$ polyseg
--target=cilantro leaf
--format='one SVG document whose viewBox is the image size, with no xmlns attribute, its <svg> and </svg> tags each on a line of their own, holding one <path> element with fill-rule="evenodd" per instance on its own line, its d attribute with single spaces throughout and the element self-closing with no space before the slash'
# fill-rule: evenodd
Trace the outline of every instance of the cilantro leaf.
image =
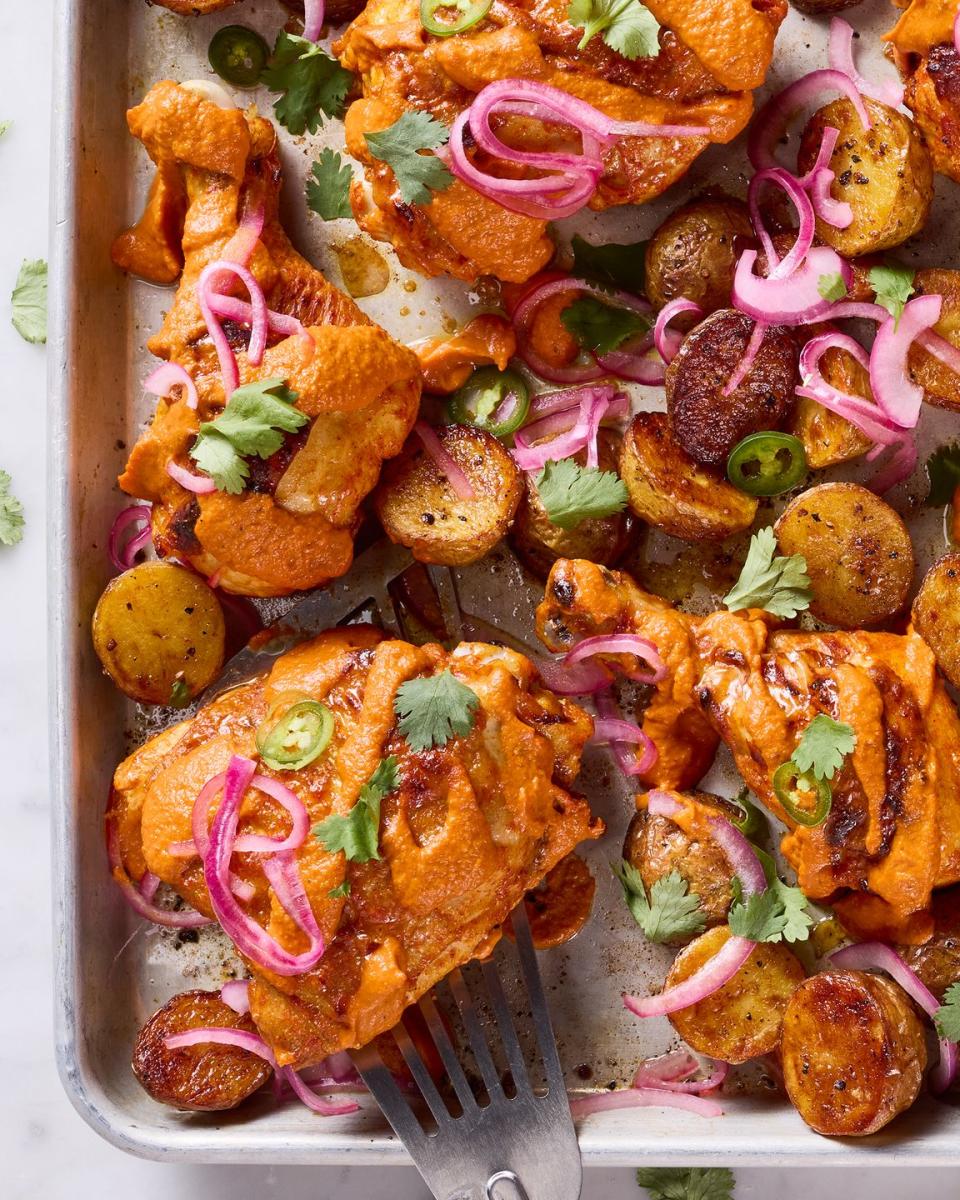
<svg viewBox="0 0 960 1200">
<path fill-rule="evenodd" d="M 0 544 L 11 546 L 20 542 L 23 536 L 24 521 L 22 504 L 10 491 L 11 476 L 5 471 L 0 468 Z"/>
<path fill-rule="evenodd" d="M 479 699 L 473 690 L 456 679 L 448 669 L 433 676 L 408 680 L 399 687 L 394 702 L 394 710 L 398 718 L 398 729 L 414 751 L 431 749 L 434 745 L 443 746 L 455 735 L 464 736 L 473 729 Z"/>
<path fill-rule="evenodd" d="M 804 556 L 798 555 L 784 557 L 775 555 L 776 541 L 772 528 L 766 527 L 752 536 L 746 560 L 738 581 L 724 599 L 724 603 L 732 611 L 754 608 L 761 608 L 775 616 L 790 618 L 809 607 L 812 594 Z"/>
<path fill-rule="evenodd" d="M 623 889 L 624 897 L 630 912 L 648 940 L 655 942 L 668 942 L 680 937 L 702 932 L 706 926 L 706 918 L 700 906 L 700 896 L 688 892 L 688 882 L 675 870 L 657 880 L 650 889 L 649 900 L 639 871 L 625 859 L 619 864 L 612 864 L 612 868 Z"/>
<path fill-rule="evenodd" d="M 647 241 L 630 244 L 611 243 L 596 245 L 588 242 L 579 235 L 573 235 L 571 246 L 574 256 L 573 273 L 623 288 L 635 294 L 642 294 L 645 288 L 645 261 Z"/>
<path fill-rule="evenodd" d="M 12 322 L 16 330 L 27 341 L 33 344 L 44 344 L 47 338 L 47 264 L 44 260 L 24 260 L 20 268 L 12 295 Z"/>
<path fill-rule="evenodd" d="M 432 199 L 432 191 L 445 190 L 453 181 L 453 176 L 444 163 L 434 155 L 421 155 L 420 150 L 433 150 L 446 143 L 450 135 L 447 127 L 424 111 L 414 109 L 404 112 L 392 125 L 378 132 L 364 134 L 369 151 L 374 157 L 390 166 L 394 173 L 402 199 L 409 204 L 428 205 Z"/>
<path fill-rule="evenodd" d="M 884 307 L 898 321 L 908 300 L 915 290 L 913 285 L 914 273 L 912 269 L 889 264 L 874 267 L 867 273 L 870 284 L 876 293 L 876 302 Z"/>
<path fill-rule="evenodd" d="M 177 708 L 185 707 L 191 700 L 190 689 L 181 671 L 172 683 L 168 701 L 169 706 Z"/>
<path fill-rule="evenodd" d="M 340 115 L 346 95 L 354 77 L 319 46 L 304 38 L 281 31 L 278 35 L 270 62 L 261 75 L 261 81 L 270 91 L 285 93 L 273 105 L 277 120 L 293 134 L 316 133 L 322 124 L 324 117 L 333 118 Z"/>
<path fill-rule="evenodd" d="M 830 301 L 838 301 L 844 299 L 848 294 L 847 286 L 841 274 L 837 273 L 821 275 L 818 280 L 818 291 L 821 297 Z"/>
<path fill-rule="evenodd" d="M 344 164 L 339 154 L 326 146 L 312 167 L 313 178 L 307 181 L 306 192 L 308 207 L 324 220 L 329 220 L 351 216 L 352 212 L 349 200 L 349 189 L 353 174 L 350 164 Z"/>
<path fill-rule="evenodd" d="M 650 1200 L 732 1200 L 735 1184 L 733 1172 L 725 1168 L 641 1168 L 636 1171 L 637 1186 L 647 1189 Z"/>
<path fill-rule="evenodd" d="M 837 722 L 825 714 L 818 714 L 806 728 L 791 758 L 801 773 L 812 772 L 817 779 L 829 779 L 840 769 L 846 756 L 853 751 L 857 743 L 856 733 L 850 725 Z"/>
<path fill-rule="evenodd" d="M 6 133 L 12 125 L 12 121 L 8 120 L 2 120 L 0 123 L 0 138 L 2 138 Z"/>
<path fill-rule="evenodd" d="M 627 341 L 650 328 L 650 321 L 639 314 L 606 304 L 592 296 L 582 296 L 561 311 L 561 322 L 582 347 L 603 354 L 614 351 Z"/>
<path fill-rule="evenodd" d="M 659 53 L 659 23 L 647 7 L 638 0 L 571 0 L 567 10 L 568 19 L 573 25 L 585 29 L 577 48 L 582 50 L 596 34 L 601 33 L 607 45 L 625 58 L 634 60 L 640 57 L 656 57 Z"/>
<path fill-rule="evenodd" d="M 926 470 L 930 485 L 927 501 L 929 505 L 943 505 L 951 502 L 955 490 L 960 483 L 960 441 L 940 446 L 926 461 Z"/>
<path fill-rule="evenodd" d="M 316 825 L 312 832 L 330 853 L 343 852 L 349 861 L 365 862 L 379 858 L 379 830 L 380 808 L 383 798 L 398 787 L 399 781 L 396 757 L 389 756 L 381 760 L 369 781 L 361 788 L 357 801 L 346 816 L 332 815 Z"/>
<path fill-rule="evenodd" d="M 330 898 L 344 898 L 350 894 L 351 890 L 351 883 L 349 879 L 345 879 L 342 883 L 336 887 L 328 891 L 327 896 Z"/>
<path fill-rule="evenodd" d="M 934 1020 L 938 1034 L 942 1037 L 953 1042 L 960 1042 L 960 982 L 955 982 L 946 990 L 940 1007 L 934 1015 Z"/>
<path fill-rule="evenodd" d="M 586 519 L 604 517 L 622 511 L 626 506 L 628 497 L 626 486 L 616 473 L 595 468 L 583 468 L 570 458 L 557 461 L 548 461 L 536 477 L 536 486 L 548 519 L 560 528 L 573 529 Z"/>
<path fill-rule="evenodd" d="M 243 458 L 255 455 L 267 459 L 282 446 L 285 433 L 297 432 L 308 420 L 308 416 L 293 406 L 298 396 L 279 378 L 269 378 L 244 385 L 234 391 L 223 411 L 211 422 L 202 423 L 196 440 L 189 453 L 199 468 L 212 478 L 218 490 L 239 495 L 249 477 L 249 468 Z"/>
<path fill-rule="evenodd" d="M 807 939 L 813 920 L 806 908 L 806 899 L 800 888 L 789 886 L 774 875 L 765 891 L 743 898 L 739 886 L 739 881 L 735 879 L 735 900 L 728 913 L 728 923 L 732 934 L 758 942 L 803 941 Z"/>
</svg>

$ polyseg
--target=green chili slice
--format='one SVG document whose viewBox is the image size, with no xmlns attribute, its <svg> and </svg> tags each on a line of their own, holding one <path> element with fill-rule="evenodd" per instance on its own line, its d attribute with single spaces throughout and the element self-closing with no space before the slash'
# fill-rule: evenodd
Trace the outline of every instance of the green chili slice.
<svg viewBox="0 0 960 1200">
<path fill-rule="evenodd" d="M 477 0 L 473 4 L 468 0 L 421 0 L 420 7 L 421 24 L 426 31 L 436 36 L 445 37 L 463 32 L 480 22 L 487 15 L 493 0 Z M 451 21 L 441 17 L 444 13 L 454 17 Z M 458 12 L 460 16 L 452 16 Z"/>
<path fill-rule="evenodd" d="M 749 435 L 736 445 L 728 458 L 727 475 L 731 483 L 739 489 L 751 495 L 765 497 L 777 495 L 794 487 L 806 476 L 807 463 L 803 444 L 795 436 L 775 431 L 766 431 Z"/>
<path fill-rule="evenodd" d="M 747 799 L 748 791 L 745 787 L 736 797 L 732 799 L 731 803 L 741 810 L 742 815 L 738 818 L 731 818 L 731 823 L 735 825 L 748 839 L 752 839 L 764 826 L 763 819 L 757 807 Z"/>
<path fill-rule="evenodd" d="M 229 84 L 242 88 L 256 87 L 269 56 L 269 49 L 264 39 L 256 32 L 241 25 L 230 25 L 222 28 L 213 36 L 208 49 L 208 59 L 213 70 Z"/>
<path fill-rule="evenodd" d="M 320 703 L 310 700 L 302 700 L 286 709 L 275 723 L 260 727 L 257 732 L 257 745 L 262 761 L 275 770 L 297 770 L 314 761 L 327 747 L 331 739 L 334 723 L 330 710 Z"/>
<path fill-rule="evenodd" d="M 494 367 L 485 367 L 475 371 L 464 385 L 449 398 L 449 410 L 452 421 L 458 424 L 469 424 L 487 431 L 497 438 L 504 438 L 519 429 L 527 417 L 530 404 L 528 387 L 523 378 L 514 370 L 500 371 Z"/>
<path fill-rule="evenodd" d="M 798 824 L 807 827 L 819 826 L 828 817 L 832 804 L 832 790 L 827 780 L 819 780 L 810 772 L 800 772 L 793 760 L 788 760 L 777 769 L 773 777 L 773 786 L 778 799 L 787 815 Z"/>
</svg>

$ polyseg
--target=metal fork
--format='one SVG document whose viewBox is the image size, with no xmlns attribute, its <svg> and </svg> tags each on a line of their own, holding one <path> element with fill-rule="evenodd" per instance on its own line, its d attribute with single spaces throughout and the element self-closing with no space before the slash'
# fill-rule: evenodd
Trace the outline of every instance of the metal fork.
<svg viewBox="0 0 960 1200">
<path fill-rule="evenodd" d="M 523 903 L 511 917 L 536 1042 L 546 1081 L 546 1089 L 534 1088 L 496 965 L 488 959 L 481 968 L 487 1003 L 495 1015 L 495 1030 L 488 1021 L 489 1034 L 499 1033 L 503 1059 L 507 1062 L 516 1094 L 507 1095 L 474 998 L 461 971 L 455 970 L 447 979 L 486 1091 L 487 1103 L 479 1103 L 432 997 L 426 995 L 418 1005 L 446 1073 L 445 1080 L 458 1103 L 451 1109 L 409 1034 L 401 1024 L 392 1032 L 436 1128 L 425 1129 L 411 1103 L 416 1098 L 402 1089 L 373 1044 L 352 1054 L 362 1078 L 403 1143 L 436 1200 L 576 1200 L 581 1195 L 582 1173 L 580 1154 L 551 1022 Z"/>
</svg>

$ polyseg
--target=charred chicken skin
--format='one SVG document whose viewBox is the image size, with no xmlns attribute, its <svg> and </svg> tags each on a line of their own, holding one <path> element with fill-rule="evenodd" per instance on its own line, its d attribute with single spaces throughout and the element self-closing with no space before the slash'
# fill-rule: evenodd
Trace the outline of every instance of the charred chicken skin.
<svg viewBox="0 0 960 1200">
<path fill-rule="evenodd" d="M 585 636 L 635 631 L 658 645 L 668 669 L 643 716 L 643 727 L 658 746 L 659 758 L 645 782 L 658 787 L 690 788 L 709 767 L 720 739 L 729 747 L 744 781 L 770 812 L 789 827 L 781 846 L 808 898 L 834 906 L 843 924 L 859 937 L 918 944 L 933 933 L 932 892 L 960 880 L 960 719 L 937 673 L 933 654 L 917 633 L 829 632 L 808 633 L 790 629 L 759 609 L 693 617 L 642 591 L 629 576 L 580 560 L 559 560 L 552 569 L 538 614 L 538 632 L 547 646 L 561 652 Z M 774 771 L 791 757 L 804 729 L 819 712 L 854 727 L 857 746 L 833 781 L 833 806 L 827 819 L 817 827 L 798 827 L 780 804 L 771 782 Z"/>
<path fill-rule="evenodd" d="M 200 859 L 173 856 L 170 845 L 191 837 L 193 804 L 206 782 L 224 770 L 233 754 L 257 759 L 256 730 L 276 704 L 303 697 L 322 702 L 333 713 L 334 733 L 326 751 L 307 767 L 274 774 L 306 804 L 311 825 L 350 810 L 383 759 L 394 756 L 399 784 L 381 803 L 377 859 L 349 862 L 311 834 L 295 853 L 300 877 L 327 948 L 316 966 L 302 974 L 281 976 L 252 961 L 251 1016 L 281 1065 L 310 1065 L 339 1050 L 364 1045 L 397 1022 L 403 1010 L 458 965 L 490 952 L 512 907 L 581 841 L 601 836 L 603 824 L 592 819 L 587 803 L 568 792 L 593 723 L 581 709 L 543 689 L 533 664 L 513 651 L 481 643 L 463 644 L 450 653 L 433 644 L 418 647 L 391 639 L 367 626 L 331 630 L 281 656 L 268 676 L 228 692 L 193 717 L 153 738 L 118 767 L 107 822 L 119 842 L 123 870 L 134 881 L 150 870 L 202 913 L 214 915 Z M 445 671 L 474 691 L 478 701 L 472 730 L 430 750 L 414 750 L 397 728 L 394 704 L 401 683 Z M 250 916 L 291 953 L 300 953 L 306 940 L 280 906 L 256 854 L 233 853 L 230 871 L 254 892 L 245 905 Z M 238 829 L 283 838 L 290 822 L 283 808 L 253 786 L 244 797 Z M 262 761 L 257 772 L 273 773 Z"/>
<path fill-rule="evenodd" d="M 196 384 L 200 405 L 192 410 L 184 398 L 159 402 L 153 422 L 137 442 L 119 482 L 124 492 L 153 502 L 154 543 L 160 555 L 174 555 L 236 594 L 268 596 L 314 587 L 343 574 L 350 566 L 362 502 L 378 481 L 382 462 L 399 452 L 417 416 L 421 375 L 415 355 L 389 337 L 294 250 L 278 220 L 281 167 L 273 124 L 251 111 L 225 110 L 191 89 L 163 80 L 128 114 L 128 124 L 158 167 L 144 218 L 115 241 L 114 260 L 123 268 L 159 284 L 182 280 L 161 328 L 147 343 L 154 355 L 182 365 Z M 193 469 L 188 453 L 203 421 L 212 421 L 226 404 L 216 351 L 200 306 L 196 285 L 205 266 L 221 258 L 244 213 L 263 206 L 264 227 L 249 264 L 271 310 L 302 321 L 310 337 L 272 335 L 260 366 L 247 362 L 248 329 L 225 320 L 224 330 L 237 357 L 241 385 L 272 378 L 283 378 L 309 421 L 268 459 L 250 459 L 250 477 L 240 495 L 217 491 L 195 496 L 169 475 L 168 462 Z"/>
<path fill-rule="evenodd" d="M 421 25 L 418 0 L 372 0 L 333 47 L 344 66 L 360 74 L 364 94 L 346 114 L 346 149 L 364 164 L 370 193 L 355 179 L 350 199 L 358 224 L 373 236 L 392 243 L 402 263 L 428 276 L 444 273 L 469 281 L 488 273 L 508 282 L 522 282 L 538 272 L 553 255 L 545 221 L 508 211 L 457 179 L 424 207 L 403 203 L 390 167 L 371 156 L 363 135 L 391 126 L 406 109 L 420 109 L 449 124 L 487 83 L 515 77 L 542 82 L 569 92 L 616 119 L 707 126 L 709 135 L 679 138 L 629 138 L 610 151 L 591 206 L 596 209 L 651 200 L 680 178 L 710 142 L 728 143 L 744 128 L 752 112 L 752 91 L 763 83 L 772 55 L 775 36 L 788 8 L 784 0 L 650 0 L 647 6 L 662 26 L 658 55 L 630 60 L 612 51 L 599 36 L 578 50 L 583 31 L 568 22 L 566 0 L 495 0 L 484 20 L 466 32 L 444 37 L 431 36 Z M 557 131 L 530 119 L 511 119 L 505 139 L 529 151 L 562 150 Z"/>
</svg>

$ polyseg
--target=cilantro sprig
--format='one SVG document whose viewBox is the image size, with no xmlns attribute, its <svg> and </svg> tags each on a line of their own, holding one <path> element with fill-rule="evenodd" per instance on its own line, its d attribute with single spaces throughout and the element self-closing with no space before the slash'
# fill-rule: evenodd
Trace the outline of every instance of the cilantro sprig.
<svg viewBox="0 0 960 1200">
<path fill-rule="evenodd" d="M 626 485 L 614 472 L 582 467 L 570 458 L 558 461 L 548 461 L 536 477 L 536 487 L 549 520 L 558 527 L 569 530 L 575 528 L 586 519 L 604 517 L 623 511 L 628 501 Z"/>
<path fill-rule="evenodd" d="M 4 470 L 0 469 L 0 544 L 11 546 L 22 541 L 24 524 L 23 507 L 20 501 L 10 492 L 11 476 Z"/>
<path fill-rule="evenodd" d="M 831 779 L 842 766 L 845 758 L 856 748 L 857 736 L 852 727 L 834 720 L 826 714 L 818 714 L 805 729 L 791 759 L 801 774 L 812 773 L 816 779 Z"/>
<path fill-rule="evenodd" d="M 934 1021 L 938 1032 L 941 1037 L 953 1042 L 960 1042 L 960 982 L 955 982 L 946 990 L 940 1007 L 934 1015 Z"/>
<path fill-rule="evenodd" d="M 950 503 L 957 486 L 960 486 L 960 442 L 954 442 L 940 446 L 930 455 L 926 463 L 926 470 L 930 486 L 927 501 L 931 505 L 941 505 Z"/>
<path fill-rule="evenodd" d="M 688 883 L 676 869 L 655 881 L 648 896 L 639 871 L 625 859 L 618 864 L 612 864 L 612 869 L 620 883 L 628 909 L 648 940 L 661 943 L 703 932 L 706 926 L 706 918 L 701 908 L 699 895 L 689 892 Z"/>
<path fill-rule="evenodd" d="M 602 354 L 613 352 L 630 339 L 650 329 L 650 322 L 646 317 L 625 309 L 606 304 L 592 296 L 582 296 L 561 311 L 560 317 L 562 324 L 582 348 Z"/>
<path fill-rule="evenodd" d="M 13 326 L 28 343 L 43 344 L 47 341 L 47 282 L 48 268 L 45 260 L 24 260 L 20 268 L 11 298 Z"/>
<path fill-rule="evenodd" d="M 331 854 L 343 851 L 347 860 L 363 863 L 380 858 L 379 845 L 379 821 L 382 800 L 400 784 L 396 757 L 388 756 L 381 761 L 367 783 L 362 787 L 357 800 L 346 816 L 332 815 L 314 826 L 313 834 Z M 346 888 L 334 889 L 329 894 L 347 895 L 350 884 L 345 880 Z"/>
<path fill-rule="evenodd" d="M 788 885 L 773 873 L 764 891 L 743 897 L 740 881 L 735 877 L 732 884 L 734 899 L 728 914 L 728 924 L 732 934 L 757 942 L 770 943 L 784 941 L 792 943 L 806 940 L 814 923 L 806 905 L 806 898 L 800 888 Z"/>
<path fill-rule="evenodd" d="M 777 544 L 772 528 L 765 527 L 752 536 L 746 560 L 738 581 L 723 600 L 730 611 L 759 608 L 779 617 L 792 618 L 809 607 L 812 596 L 806 561 L 802 555 L 780 556 L 775 555 Z"/>
<path fill-rule="evenodd" d="M 432 200 L 432 192 L 448 189 L 454 177 L 444 163 L 433 154 L 425 155 L 420 151 L 437 149 L 448 141 L 449 131 L 445 125 L 423 111 L 414 109 L 406 111 L 391 125 L 380 131 L 363 134 L 371 155 L 391 167 L 396 178 L 401 197 L 406 204 L 428 205 Z"/>
<path fill-rule="evenodd" d="M 725 1168 L 640 1168 L 636 1173 L 638 1186 L 647 1190 L 650 1200 L 732 1200 L 735 1184 L 733 1172 Z"/>
<path fill-rule="evenodd" d="M 829 301 L 840 301 L 848 295 L 848 288 L 841 274 L 835 273 L 821 275 L 818 279 L 818 291 L 821 297 Z"/>
<path fill-rule="evenodd" d="M 869 283 L 876 293 L 876 302 L 886 308 L 898 323 L 907 302 L 915 290 L 913 285 L 914 273 L 910 268 L 900 267 L 893 264 L 886 264 L 871 268 L 868 274 Z"/>
<path fill-rule="evenodd" d="M 324 220 L 350 217 L 352 212 L 349 200 L 349 191 L 353 173 L 349 164 L 345 164 L 338 153 L 326 146 L 312 167 L 313 178 L 307 180 L 306 193 L 308 207 Z"/>
<path fill-rule="evenodd" d="M 448 669 L 432 676 L 412 679 L 405 682 L 398 688 L 393 707 L 398 718 L 398 729 L 414 751 L 428 750 L 436 746 L 444 746 L 454 736 L 466 736 L 474 726 L 479 699 L 473 690 L 455 678 Z"/>
<path fill-rule="evenodd" d="M 270 378 L 244 385 L 234 391 L 222 413 L 212 421 L 202 423 L 196 441 L 188 453 L 198 467 L 213 479 L 217 490 L 240 495 L 249 476 L 249 467 L 245 459 L 251 456 L 267 459 L 281 447 L 286 433 L 297 432 L 308 420 L 308 416 L 293 406 L 298 397 L 280 378 Z"/>
<path fill-rule="evenodd" d="M 583 50 L 595 35 L 601 34 L 605 43 L 616 52 L 631 60 L 643 57 L 655 57 L 659 52 L 659 24 L 646 5 L 637 0 L 571 0 L 566 13 L 570 23 L 584 31 L 577 48 Z"/>
<path fill-rule="evenodd" d="M 341 114 L 347 93 L 354 77 L 318 45 L 305 38 L 280 31 L 270 61 L 261 76 L 261 81 L 270 91 L 283 94 L 273 104 L 276 119 L 293 134 L 316 133 L 323 123 L 324 118 L 335 118 Z"/>
</svg>

